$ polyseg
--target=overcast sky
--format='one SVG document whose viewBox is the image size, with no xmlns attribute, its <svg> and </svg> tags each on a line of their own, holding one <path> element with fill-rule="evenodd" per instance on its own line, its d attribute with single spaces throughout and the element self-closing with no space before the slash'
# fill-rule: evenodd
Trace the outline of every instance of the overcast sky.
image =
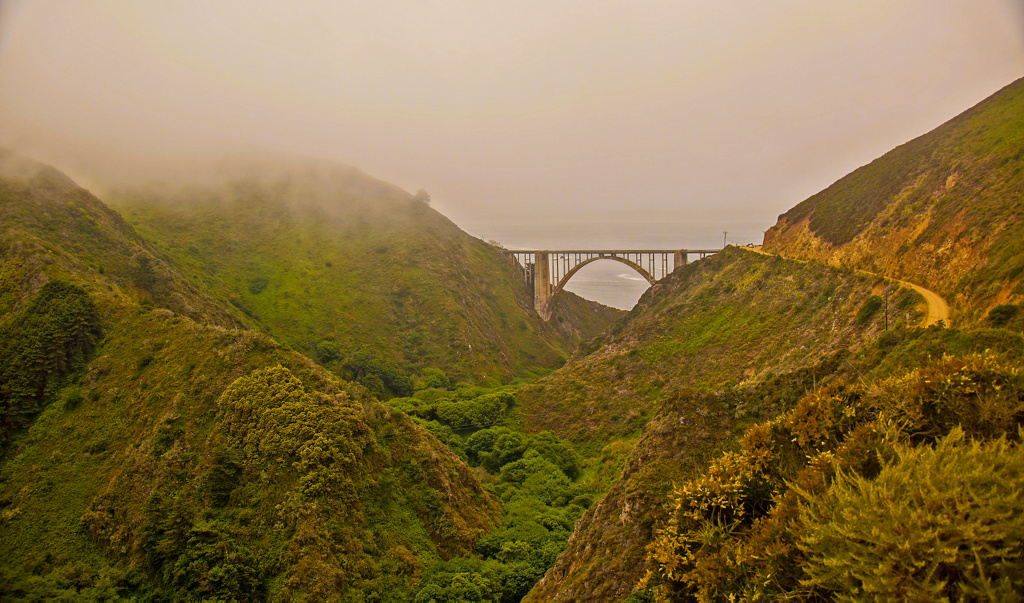
<svg viewBox="0 0 1024 603">
<path fill-rule="evenodd" d="M 924 133 L 1024 74 L 1024 0 L 810 0 L 604 1 L 600 0 L 264 2 L 242 1 L 3 1 L 0 10 L 0 144 L 19 146 L 46 160 L 63 154 L 57 166 L 74 172 L 72 156 L 196 157 L 246 144 L 342 161 L 410 190 L 428 189 L 436 207 L 472 233 L 515 244 L 657 244 L 674 237 L 693 247 L 721 241 L 723 229 L 738 243 L 755 240 L 788 208 L 898 144 Z"/>
</svg>

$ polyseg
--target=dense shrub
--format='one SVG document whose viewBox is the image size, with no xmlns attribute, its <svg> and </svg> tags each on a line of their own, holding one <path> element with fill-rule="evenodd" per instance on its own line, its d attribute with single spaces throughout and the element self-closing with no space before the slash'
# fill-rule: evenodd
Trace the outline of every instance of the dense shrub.
<svg viewBox="0 0 1024 603">
<path fill-rule="evenodd" d="M 486 394 L 470 400 L 448 400 L 437 405 L 436 412 L 439 419 L 456 428 L 471 426 L 484 427 L 500 422 L 504 417 L 509 407 L 514 404 L 514 398 L 512 394 L 505 392 Z"/>
<path fill-rule="evenodd" d="M 139 576 L 132 572 L 102 564 L 76 562 L 56 567 L 37 576 L 30 572 L 21 572 L 9 567 L 0 567 L 0 600 L 7 601 L 104 601 L 135 600 L 133 591 L 139 586 Z"/>
<path fill-rule="evenodd" d="M 505 568 L 500 563 L 470 558 L 457 558 L 452 560 L 440 563 L 430 568 L 423 579 L 423 585 L 415 597 L 415 603 L 445 603 L 455 601 L 467 601 L 496 602 L 501 601 L 502 585 L 504 581 Z"/>
<path fill-rule="evenodd" d="M 468 460 L 464 446 L 463 439 L 457 435 L 451 427 L 440 423 L 436 421 L 423 421 L 419 423 L 441 442 L 464 461 Z"/>
<path fill-rule="evenodd" d="M 411 396 L 414 392 L 412 381 L 395 365 L 385 360 L 373 357 L 363 352 L 359 352 L 345 360 L 342 366 L 343 377 L 349 380 L 357 381 L 365 385 L 370 374 L 377 377 L 384 388 L 383 395 L 377 395 L 381 398 Z"/>
<path fill-rule="evenodd" d="M 331 386 L 322 391 L 308 386 L 281 365 L 254 371 L 231 382 L 218 401 L 218 421 L 208 440 L 213 445 L 203 471 L 191 473 L 183 468 L 197 459 L 187 448 L 183 419 L 168 416 L 155 432 L 153 446 L 161 466 L 171 468 L 151 488 L 133 538 L 148 570 L 177 599 L 234 601 L 266 599 L 270 576 L 279 576 L 278 593 L 285 584 L 317 600 L 346 590 L 365 567 L 359 566 L 360 532 L 353 527 L 364 521 L 356 491 L 365 476 L 367 455 L 372 452 L 373 436 L 364 419 L 361 405 Z M 100 498 L 81 519 L 91 537 L 117 555 L 123 540 L 112 534 L 109 502 Z M 347 563 L 345 573 L 337 569 L 338 563 Z"/>
<path fill-rule="evenodd" d="M 536 434 L 531 434 L 527 443 L 528 448 L 535 450 L 542 456 L 552 463 L 570 479 L 575 479 L 580 475 L 581 460 L 579 455 L 571 444 L 563 440 L 551 431 L 544 431 Z"/>
<path fill-rule="evenodd" d="M 1003 304 L 995 307 L 990 310 L 987 316 L 987 320 L 994 326 L 999 327 L 1005 326 L 1012 319 L 1018 314 L 1019 306 L 1011 304 Z"/>
<path fill-rule="evenodd" d="M 883 307 L 883 299 L 877 295 L 872 295 L 867 298 L 858 311 L 856 316 L 855 321 L 862 324 L 867 322 Z"/>
<path fill-rule="evenodd" d="M 455 559 L 435 565 L 424 576 L 423 585 L 415 601 L 456 601 L 471 600 L 513 602 L 521 600 L 553 564 L 565 547 L 575 522 L 593 493 L 574 483 L 565 470 L 579 472 L 578 455 L 571 445 L 549 432 L 529 435 L 501 426 L 477 431 L 465 440 L 465 450 L 471 464 L 481 464 L 498 477 L 490 490 L 504 502 L 504 517 L 501 526 L 477 540 L 475 550 L 483 559 Z"/>
<path fill-rule="evenodd" d="M 961 426 L 972 437 L 995 438 L 1005 433 L 1015 434 L 1017 426 L 1024 423 L 1024 375 L 1019 367 L 992 354 L 982 354 L 963 357 L 946 356 L 900 378 L 895 378 L 883 384 L 874 404 L 878 406 L 880 416 L 915 441 L 932 441 L 945 435 L 956 426 Z"/>
<path fill-rule="evenodd" d="M 385 400 L 389 397 L 387 388 L 380 376 L 375 373 L 368 373 L 358 378 L 357 382 L 364 386 L 372 396 L 380 400 Z"/>
<path fill-rule="evenodd" d="M 1024 481 L 1024 450 L 1002 439 L 986 443 L 968 442 L 962 430 L 956 429 L 934 446 L 900 447 L 898 462 L 884 468 L 875 479 L 840 473 L 825 495 L 809 497 L 800 523 L 805 534 L 798 544 L 807 557 L 805 585 L 825 596 L 838 593 L 864 598 L 899 600 L 1016 600 L 1024 590 L 1024 500 L 1019 493 Z"/>
<path fill-rule="evenodd" d="M 317 345 L 315 351 L 316 356 L 319 361 L 324 364 L 330 364 L 340 360 L 341 356 L 340 350 L 338 346 L 334 341 L 326 340 L 322 340 Z"/>
<path fill-rule="evenodd" d="M 453 390 L 454 384 L 450 377 L 441 369 L 433 368 L 426 368 L 421 371 L 421 377 L 416 384 L 416 389 L 419 390 L 433 388 L 445 390 Z"/>
<path fill-rule="evenodd" d="M 173 578 L 172 583 L 184 592 L 199 596 L 202 600 L 255 600 L 265 598 L 265 571 L 246 546 L 216 522 L 199 522 L 189 529 L 185 548 L 174 564 L 172 572 Z"/>
<path fill-rule="evenodd" d="M 989 353 L 958 358 L 945 357 L 902 376 L 863 385 L 835 383 L 806 394 L 789 413 L 775 420 L 751 427 L 741 439 L 740 450 L 721 454 L 704 473 L 674 487 L 669 500 L 669 520 L 661 525 L 647 553 L 651 569 L 639 586 L 655 588 L 663 598 L 708 601 L 731 597 L 747 600 L 776 597 L 947 600 L 1003 600 L 1022 589 L 1024 529 L 1018 492 L 1024 485 L 1024 455 L 1010 443 L 1019 440 L 1023 421 L 1024 382 L 1017 367 Z"/>
<path fill-rule="evenodd" d="M 68 375 L 82 366 L 101 336 L 99 315 L 93 302 L 81 287 L 62 281 L 51 281 L 42 287 L 22 312 L 0 327 L 0 445 L 4 444 L 12 431 L 26 426 L 45 405 Z M 70 406 L 75 407 L 78 401 L 73 401 Z"/>
<path fill-rule="evenodd" d="M 204 481 L 204 487 L 213 507 L 217 507 L 226 504 L 232 492 L 238 484 L 242 469 L 240 455 L 234 450 L 230 448 L 219 448 L 214 451 L 212 459 Z"/>
<path fill-rule="evenodd" d="M 301 381 L 281 366 L 260 370 L 240 378 L 227 388 L 220 399 L 221 425 L 234 447 L 242 451 L 247 462 L 259 463 L 277 459 L 298 470 L 303 494 L 309 496 L 330 495 L 344 499 L 354 496 L 353 475 L 358 471 L 358 460 L 371 439 L 370 430 L 360 417 L 358 404 L 351 401 L 344 395 L 310 394 L 304 388 Z"/>
<path fill-rule="evenodd" d="M 424 403 L 434 406 L 441 402 L 451 400 L 457 397 L 447 390 L 438 388 L 428 388 L 416 391 L 413 395 L 414 398 L 423 402 Z"/>
<path fill-rule="evenodd" d="M 501 467 L 522 457 L 527 448 L 527 444 L 524 434 L 514 431 L 506 427 L 496 427 L 479 431 L 470 436 L 467 446 L 467 451 L 471 464 L 479 464 L 492 473 L 497 473 Z"/>
</svg>

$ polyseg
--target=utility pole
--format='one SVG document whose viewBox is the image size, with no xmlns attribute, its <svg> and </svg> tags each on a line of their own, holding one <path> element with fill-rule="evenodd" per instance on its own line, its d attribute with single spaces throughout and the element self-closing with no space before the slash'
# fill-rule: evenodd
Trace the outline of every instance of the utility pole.
<svg viewBox="0 0 1024 603">
<path fill-rule="evenodd" d="M 885 330 L 887 331 L 889 327 L 888 314 L 888 308 L 889 288 L 887 284 L 883 291 L 884 293 L 885 307 L 884 311 L 885 315 Z"/>
</svg>

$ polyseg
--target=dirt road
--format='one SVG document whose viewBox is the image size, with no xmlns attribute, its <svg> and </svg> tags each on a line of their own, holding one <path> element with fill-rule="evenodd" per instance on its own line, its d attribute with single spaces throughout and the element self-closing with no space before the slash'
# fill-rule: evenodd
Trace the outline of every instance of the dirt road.
<svg viewBox="0 0 1024 603">
<path fill-rule="evenodd" d="M 942 322 L 946 327 L 951 326 L 950 317 L 949 319 L 950 311 L 947 301 L 935 292 L 909 282 L 896 279 L 892 279 L 876 273 L 859 270 L 857 272 L 894 281 L 911 288 L 917 292 L 925 298 L 928 309 L 927 316 L 921 326 L 927 327 Z M 764 255 L 772 255 L 762 250 L 760 246 L 754 247 L 745 247 L 741 248 Z"/>
<path fill-rule="evenodd" d="M 906 281 L 896 280 L 900 283 L 913 289 L 924 297 L 927 303 L 928 309 L 927 316 L 922 326 L 927 327 L 941 322 L 948 326 L 951 324 L 949 318 L 950 310 L 946 301 L 936 293 L 932 291 Z"/>
</svg>

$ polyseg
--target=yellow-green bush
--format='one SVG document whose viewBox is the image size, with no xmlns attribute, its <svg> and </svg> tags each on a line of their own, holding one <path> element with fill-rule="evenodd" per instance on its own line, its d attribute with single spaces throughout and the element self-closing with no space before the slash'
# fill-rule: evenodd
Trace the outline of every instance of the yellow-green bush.
<svg viewBox="0 0 1024 603">
<path fill-rule="evenodd" d="M 837 384 L 816 390 L 804 396 L 787 416 L 784 423 L 793 435 L 793 440 L 801 447 L 818 452 L 833 449 L 846 433 L 862 420 L 864 411 L 860 403 L 860 390 L 842 384 Z"/>
<path fill-rule="evenodd" d="M 1021 452 L 1006 442 L 1020 441 L 1024 382 L 1017 367 L 990 353 L 959 358 L 945 357 L 898 378 L 860 385 L 837 382 L 806 394 L 784 417 L 749 428 L 736 451 L 722 453 L 702 475 L 674 487 L 668 502 L 669 517 L 648 549 L 649 572 L 639 586 L 654 587 L 663 599 L 752 600 L 775 597 L 865 597 L 930 600 L 940 598 L 994 599 L 1023 588 L 1016 575 L 1024 575 L 1024 528 L 1019 499 L 1011 500 L 1024 486 Z M 989 444 L 965 444 L 967 437 Z"/>
<path fill-rule="evenodd" d="M 1014 365 L 993 354 L 987 353 L 960 357 L 946 356 L 901 378 L 884 383 L 875 397 L 880 416 L 915 442 L 933 441 L 943 436 L 956 426 L 961 426 L 968 435 L 973 437 L 994 438 L 1006 433 L 1013 435 L 1024 420 L 1024 377 L 1019 366 Z"/>
<path fill-rule="evenodd" d="M 307 393 L 301 381 L 280 365 L 258 371 L 240 378 L 226 389 L 219 402 L 222 418 L 222 427 L 233 443 L 243 450 L 248 461 L 257 465 L 269 461 L 289 464 L 299 472 L 302 491 L 305 496 L 331 495 L 336 496 L 354 496 L 352 476 L 355 472 L 357 459 L 372 440 L 370 431 L 359 415 L 359 405 L 341 394 Z"/>
<path fill-rule="evenodd" d="M 1016 600 L 1024 590 L 1024 498 L 1019 494 L 1024 486 L 1024 450 L 1001 439 L 991 442 L 969 442 L 958 428 L 933 446 L 900 446 L 898 462 L 884 467 L 876 479 L 841 472 L 824 495 L 808 497 L 799 526 L 804 533 L 798 545 L 806 555 L 804 584 L 818 594 L 852 600 L 868 599 L 909 600 Z"/>
<path fill-rule="evenodd" d="M 488 426 L 498 422 L 503 419 L 508 408 L 515 403 L 513 395 L 507 392 L 498 392 L 490 394 L 485 394 L 470 400 L 448 400 L 440 402 L 435 409 L 438 419 L 456 428 L 460 428 L 468 426 Z"/>
</svg>

